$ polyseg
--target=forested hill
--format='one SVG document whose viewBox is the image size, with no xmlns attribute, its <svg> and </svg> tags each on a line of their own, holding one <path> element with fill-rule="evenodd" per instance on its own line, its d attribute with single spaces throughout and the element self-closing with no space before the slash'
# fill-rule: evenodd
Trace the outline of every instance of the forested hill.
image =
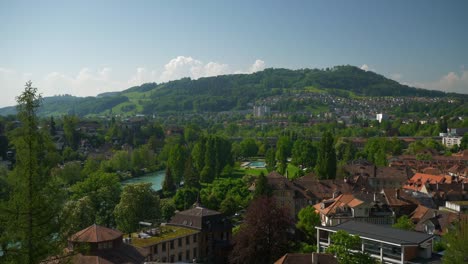
<svg viewBox="0 0 468 264">
<path fill-rule="evenodd" d="M 251 74 L 224 75 L 193 80 L 186 78 L 161 84 L 149 83 L 130 88 L 122 92 L 108 93 L 95 97 L 87 97 L 59 96 L 46 98 L 39 114 L 44 115 L 77 114 L 81 116 L 93 114 L 148 114 L 175 111 L 194 112 L 213 112 L 235 110 L 250 109 L 258 100 L 269 97 L 305 93 L 325 93 L 343 97 L 358 96 L 409 96 L 432 97 L 444 97 L 450 95 L 443 92 L 416 88 L 407 86 L 370 71 L 365 71 L 353 66 L 337 66 L 332 68 L 322 69 L 302 69 L 298 70 L 280 69 L 268 69 Z M 12 107 L 0 109 L 0 115 L 12 114 Z"/>
</svg>

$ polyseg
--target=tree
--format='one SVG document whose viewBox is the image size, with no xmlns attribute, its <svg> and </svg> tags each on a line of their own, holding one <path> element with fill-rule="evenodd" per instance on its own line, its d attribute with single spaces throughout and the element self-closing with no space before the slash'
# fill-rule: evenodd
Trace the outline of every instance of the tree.
<svg viewBox="0 0 468 264">
<path fill-rule="evenodd" d="M 467 256 L 468 248 L 468 217 L 463 216 L 460 221 L 453 226 L 449 228 L 447 233 L 442 237 L 442 241 L 444 242 L 446 249 L 442 259 L 444 263 L 451 264 L 464 263 L 468 263 L 468 254 Z"/>
<path fill-rule="evenodd" d="M 234 247 L 231 253 L 230 258 L 231 263 L 272 263 L 281 256 L 288 252 L 289 248 L 289 231 L 292 226 L 292 222 L 286 209 L 278 207 L 274 199 L 275 198 L 262 197 L 253 200 L 247 209 L 244 222 L 234 237 Z"/>
<path fill-rule="evenodd" d="M 120 201 L 116 206 L 114 210 L 115 219 L 118 229 L 124 232 L 129 233 L 136 231 L 139 226 L 139 221 L 153 221 L 159 219 L 161 215 L 160 212 L 160 203 L 159 196 L 151 189 L 151 183 L 143 183 L 139 184 L 134 184 L 126 185 L 123 190 Z"/>
<path fill-rule="evenodd" d="M 240 150 L 242 157 L 249 157 L 256 156 L 258 152 L 258 147 L 254 139 L 252 138 L 246 138 L 240 142 Z"/>
<path fill-rule="evenodd" d="M 266 152 L 265 158 L 266 168 L 268 172 L 274 171 L 276 167 L 276 162 L 275 151 L 273 148 L 269 148 Z"/>
<path fill-rule="evenodd" d="M 166 199 L 162 199 L 160 200 L 161 212 L 161 216 L 163 220 L 168 221 L 169 221 L 172 216 L 174 216 L 176 210 L 175 205 L 173 199 L 167 198 Z"/>
<path fill-rule="evenodd" d="M 80 135 L 77 129 L 79 121 L 78 117 L 70 115 L 66 115 L 63 119 L 63 128 L 66 141 L 69 146 L 75 151 L 78 147 L 79 142 L 80 138 Z"/>
<path fill-rule="evenodd" d="M 185 162 L 184 175 L 184 185 L 186 186 L 198 188 L 200 187 L 199 180 L 199 176 L 196 172 L 196 170 L 193 165 L 192 158 L 190 155 Z"/>
<path fill-rule="evenodd" d="M 267 179 L 264 173 L 262 171 L 256 180 L 255 185 L 254 198 L 257 198 L 261 196 L 271 196 L 271 189 L 268 185 Z"/>
<path fill-rule="evenodd" d="M 41 102 L 41 97 L 30 81 L 25 84 L 25 90 L 16 98 L 17 102 L 18 118 L 22 125 L 13 131 L 10 140 L 16 150 L 16 163 L 14 169 L 8 174 L 8 184 L 11 191 L 7 200 L 0 208 L 0 225 L 3 229 L 0 240 L 8 245 L 2 246 L 3 256 L 0 257 L 0 261 L 9 261 L 15 263 L 38 263 L 43 260 L 49 255 L 60 253 L 60 239 L 56 239 L 59 228 L 58 216 L 63 199 L 62 192 L 50 174 L 50 168 L 57 164 L 50 164 L 46 158 L 50 152 L 56 151 L 50 145 L 49 131 L 38 129 L 38 121 L 37 112 Z"/>
<path fill-rule="evenodd" d="M 162 185 L 162 189 L 164 196 L 170 196 L 175 192 L 176 188 L 175 184 L 174 183 L 171 169 L 168 165 L 168 167 L 166 167 L 165 177 Z"/>
<path fill-rule="evenodd" d="M 292 150 L 292 163 L 297 166 L 301 165 L 303 169 L 304 168 L 310 168 L 314 166 L 315 164 L 316 157 L 317 153 L 317 151 L 315 147 L 311 141 L 298 139 L 294 142 Z"/>
<path fill-rule="evenodd" d="M 462 138 L 461 141 L 460 145 L 460 149 L 463 150 L 468 149 L 468 133 L 465 133 Z"/>
<path fill-rule="evenodd" d="M 85 196 L 77 200 L 71 200 L 66 203 L 60 215 L 60 219 L 64 222 L 61 232 L 67 237 L 68 237 L 81 230 L 95 223 L 96 210 L 93 205 L 91 200 L 89 196 Z"/>
<path fill-rule="evenodd" d="M 405 230 L 414 230 L 415 225 L 414 224 L 410 218 L 406 215 L 403 215 L 397 219 L 397 222 L 392 225 L 392 227 Z"/>
<path fill-rule="evenodd" d="M 369 254 L 365 253 L 359 251 L 361 246 L 361 240 L 359 236 L 351 235 L 345 231 L 340 230 L 330 236 L 333 242 L 326 250 L 327 253 L 331 253 L 335 255 L 338 260 L 339 264 L 355 264 L 359 263 L 372 264 L 377 262 Z"/>
<path fill-rule="evenodd" d="M 183 177 L 186 159 L 187 159 L 187 155 L 184 147 L 180 144 L 175 144 L 171 149 L 169 154 L 168 163 L 167 161 L 169 167 L 171 167 L 173 180 L 176 186 L 179 186 L 181 181 Z"/>
<path fill-rule="evenodd" d="M 291 154 L 292 145 L 291 141 L 289 137 L 283 136 L 281 137 L 280 137 L 277 143 L 276 150 L 276 158 L 278 162 L 278 172 L 281 174 L 285 174 L 287 167 L 287 159 Z"/>
<path fill-rule="evenodd" d="M 296 225 L 296 228 L 301 231 L 302 231 L 305 236 L 307 240 L 307 243 L 311 244 L 315 244 L 316 242 L 315 238 L 316 236 L 316 231 L 315 226 L 320 225 L 320 215 L 315 212 L 315 208 L 311 206 L 307 206 L 299 211 L 298 216 L 298 221 Z"/>
<path fill-rule="evenodd" d="M 327 130 L 322 137 L 320 142 L 318 152 L 318 156 L 316 168 L 316 172 L 320 179 L 334 179 L 336 176 L 336 156 L 335 152 L 333 135 Z"/>
<path fill-rule="evenodd" d="M 199 193 L 197 189 L 192 187 L 185 187 L 178 189 L 173 199 L 174 201 L 175 206 L 177 210 L 185 210 L 191 207 L 197 200 Z"/>
<path fill-rule="evenodd" d="M 91 201 L 95 213 L 94 215 L 94 223 L 110 227 L 115 225 L 113 210 L 120 200 L 121 186 L 118 176 L 114 173 L 107 173 L 100 171 L 92 173 L 92 174 L 84 180 L 77 183 L 70 188 L 73 200 L 77 200 L 82 198 L 88 196 Z"/>
</svg>

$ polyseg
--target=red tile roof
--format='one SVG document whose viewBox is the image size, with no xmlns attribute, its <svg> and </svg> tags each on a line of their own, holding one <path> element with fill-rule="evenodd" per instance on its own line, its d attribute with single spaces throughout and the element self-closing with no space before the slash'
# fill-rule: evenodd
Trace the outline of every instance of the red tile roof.
<svg viewBox="0 0 468 264">
<path fill-rule="evenodd" d="M 94 224 L 95 225 L 89 226 L 89 227 L 78 232 L 73 235 L 72 236 L 70 240 L 74 242 L 83 242 L 94 243 L 114 240 L 124 235 L 123 234 L 123 233 L 117 230 L 115 230 Z"/>
</svg>

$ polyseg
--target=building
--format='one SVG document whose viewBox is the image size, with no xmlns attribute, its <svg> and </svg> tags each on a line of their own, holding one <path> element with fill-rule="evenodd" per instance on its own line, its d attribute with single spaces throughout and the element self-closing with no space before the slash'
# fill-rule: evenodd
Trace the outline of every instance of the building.
<svg viewBox="0 0 468 264">
<path fill-rule="evenodd" d="M 315 252 L 311 253 L 288 253 L 283 256 L 274 263 L 275 264 L 338 264 L 338 260 L 331 254 L 323 253 L 318 253 Z"/>
<path fill-rule="evenodd" d="M 259 106 L 254 106 L 253 109 L 253 113 L 254 117 L 262 117 L 266 116 L 270 114 L 270 107 L 268 106 L 263 105 Z"/>
<path fill-rule="evenodd" d="M 199 250 L 200 232 L 196 230 L 188 228 L 164 225 L 157 228 L 148 229 L 147 232 L 133 233 L 131 239 L 124 240 L 131 245 L 139 249 L 145 257 L 145 261 L 149 262 L 153 261 L 158 262 L 192 262 L 199 257 Z"/>
<path fill-rule="evenodd" d="M 219 212 L 205 208 L 201 206 L 195 206 L 195 207 L 184 211 L 178 212 L 175 215 L 167 225 L 168 226 L 188 228 L 199 232 L 198 247 L 197 245 L 198 252 L 196 258 L 204 262 L 224 263 L 228 263 L 228 256 L 232 246 L 230 242 L 232 238 L 232 225 L 229 219 Z"/>
<path fill-rule="evenodd" d="M 127 264 L 135 264 L 144 262 L 144 255 L 137 249 L 127 244 L 123 243 L 123 234 L 119 231 L 94 224 L 76 233 L 69 238 L 68 247 L 65 251 L 65 256 L 56 259 L 63 261 L 55 261 L 53 257 L 44 262 L 47 263 L 61 263 L 65 260 L 73 263 L 84 263 Z"/>
<path fill-rule="evenodd" d="M 358 235 L 361 239 L 361 251 L 369 254 L 383 263 L 405 263 L 409 261 L 419 263 L 418 259 L 426 260 L 432 258 L 432 253 L 433 235 L 411 231 L 403 230 L 381 225 L 377 225 L 353 221 L 349 221 L 335 226 L 317 226 L 317 248 L 318 252 L 322 252 L 332 244 L 331 235 L 341 230 L 353 235 Z"/>
<path fill-rule="evenodd" d="M 387 115 L 383 113 L 379 113 L 377 114 L 376 115 L 376 120 L 380 123 L 385 120 L 388 120 L 388 115 Z"/>
<path fill-rule="evenodd" d="M 446 136 L 442 137 L 442 144 L 445 146 L 450 148 L 456 146 L 454 145 L 460 146 L 462 138 L 461 136 Z"/>
<path fill-rule="evenodd" d="M 384 224 L 389 225 L 394 223 L 394 217 L 393 213 L 385 202 L 385 198 L 381 194 L 375 193 L 371 194 L 363 193 L 361 194 L 342 194 L 314 205 L 314 207 L 320 216 L 322 226 L 333 226 L 350 220 L 378 224 Z"/>
</svg>

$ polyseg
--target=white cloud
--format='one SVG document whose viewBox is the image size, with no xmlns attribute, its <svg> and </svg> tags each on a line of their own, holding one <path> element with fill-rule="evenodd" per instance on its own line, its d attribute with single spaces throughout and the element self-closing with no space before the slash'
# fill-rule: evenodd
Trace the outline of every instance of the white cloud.
<svg viewBox="0 0 468 264">
<path fill-rule="evenodd" d="M 252 73 L 259 71 L 261 71 L 265 69 L 265 62 L 263 60 L 257 59 L 254 63 L 249 69 L 249 72 Z"/>
<path fill-rule="evenodd" d="M 164 67 L 164 70 L 161 75 L 159 79 L 162 82 L 179 79 L 185 77 L 189 77 L 193 79 L 197 79 L 203 77 L 215 76 L 220 75 L 227 74 L 231 73 L 229 65 L 216 62 L 209 62 L 205 64 L 201 61 L 191 57 L 179 56 L 169 61 Z"/>
<path fill-rule="evenodd" d="M 263 60 L 258 59 L 251 65 L 243 69 L 238 69 L 234 70 L 230 65 L 212 61 L 205 63 L 191 57 L 179 56 L 172 59 L 160 69 L 153 69 L 145 67 L 137 67 L 134 72 L 127 75 L 119 76 L 115 76 L 111 67 L 103 67 L 98 69 L 94 69 L 86 67 L 82 68 L 74 74 L 65 73 L 57 71 L 53 71 L 43 75 L 39 76 L 29 73 L 19 73 L 12 69 L 4 68 L 0 68 L 0 84 L 2 95 L 0 98 L 0 107 L 15 104 L 15 98 L 23 89 L 24 85 L 27 80 L 33 80 L 33 86 L 38 88 L 40 93 L 44 96 L 50 96 L 62 94 L 70 94 L 76 96 L 94 96 L 100 93 L 123 90 L 127 88 L 149 82 L 165 82 L 182 78 L 187 77 L 194 79 L 205 77 L 237 73 L 250 73 L 262 70 L 267 66 Z"/>
<path fill-rule="evenodd" d="M 400 81 L 402 79 L 403 75 L 399 73 L 393 73 L 395 74 L 391 74 L 390 77 L 392 79 L 396 81 Z"/>
<path fill-rule="evenodd" d="M 458 74 L 454 72 L 450 72 L 443 76 L 439 79 L 435 81 L 431 82 L 419 82 L 411 83 L 412 86 L 424 88 L 434 90 L 440 90 L 446 92 L 452 92 L 468 94 L 468 70 L 463 70 Z"/>
</svg>

